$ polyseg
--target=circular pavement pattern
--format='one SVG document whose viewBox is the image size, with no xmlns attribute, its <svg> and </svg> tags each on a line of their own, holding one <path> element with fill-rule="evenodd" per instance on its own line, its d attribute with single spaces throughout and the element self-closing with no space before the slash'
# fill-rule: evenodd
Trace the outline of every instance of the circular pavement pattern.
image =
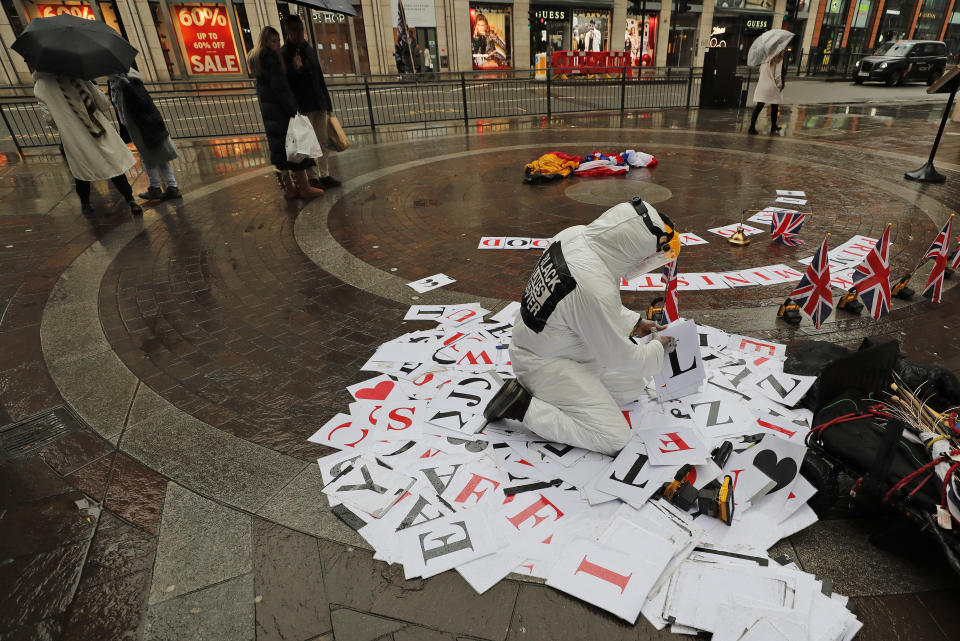
<svg viewBox="0 0 960 641">
<path fill-rule="evenodd" d="M 610 207 L 619 203 L 628 201 L 637 196 L 650 204 L 657 205 L 670 199 L 674 195 L 671 190 L 655 182 L 654 170 L 644 169 L 631 169 L 632 175 L 622 177 L 574 178 L 571 185 L 563 190 L 564 195 L 580 203 Z"/>
<path fill-rule="evenodd" d="M 829 230 L 837 244 L 856 234 L 878 237 L 888 220 L 894 223 L 893 263 L 897 271 L 913 266 L 946 214 L 945 206 L 914 187 L 857 174 L 864 151 L 793 140 L 763 140 L 732 135 L 655 130 L 644 132 L 645 144 L 658 155 L 660 166 L 618 178 L 576 179 L 536 187 L 521 184 L 523 163 L 550 148 L 574 151 L 560 131 L 447 138 L 358 149 L 339 161 L 346 184 L 300 210 L 282 200 L 270 171 L 230 181 L 231 189 L 196 195 L 180 207 L 163 206 L 159 216 L 145 216 L 143 232 L 103 242 L 111 255 L 93 247 L 83 259 L 101 266 L 97 323 L 118 366 L 157 398 L 166 413 L 156 432 L 136 431 L 134 457 L 197 492 L 213 456 L 234 464 L 230 451 L 192 452 L 186 426 L 180 449 L 152 457 L 152 438 L 160 438 L 178 416 L 203 422 L 198 429 L 261 448 L 254 451 L 283 457 L 270 465 L 286 471 L 275 479 L 251 466 L 249 476 L 285 485 L 291 473 L 308 474 L 309 462 L 330 451 L 305 439 L 351 401 L 344 388 L 371 376 L 359 369 L 378 344 L 421 325 L 401 321 L 406 304 L 476 300 L 491 308 L 517 297 L 538 254 L 534 251 L 477 251 L 481 236 L 549 237 L 569 225 L 589 222 L 611 204 L 638 193 L 658 203 L 681 227 L 710 241 L 707 245 L 686 248 L 681 256 L 681 272 L 723 271 L 777 263 L 796 265 Z M 773 307 L 789 290 L 790 285 L 681 294 L 682 310 L 724 328 L 787 341 L 815 332 L 808 328 L 776 328 Z M 742 210 L 774 204 L 775 189 L 806 189 L 814 215 L 803 229 L 804 248 L 783 248 L 762 235 L 747 248 L 734 248 L 707 229 L 737 221 Z M 830 340 L 853 341 L 863 336 L 866 319 L 840 318 L 819 331 Z M 912 322 L 922 305 L 902 305 L 870 332 L 876 335 L 895 334 Z M 418 298 L 404 283 L 442 271 L 458 282 Z M 616 130 L 579 130 L 590 148 L 616 148 Z M 242 481 L 234 494 L 216 498 L 252 511 L 260 498 L 244 498 L 250 483 Z M 75 309 L 66 304 L 45 313 L 44 324 L 69 323 Z M 53 368 L 54 379 L 69 400 L 69 378 Z M 627 303 L 641 309 L 652 295 L 626 294 Z M 43 342 L 49 363 L 63 345 Z M 897 161 L 878 153 L 874 165 L 894 167 Z M 71 278 L 61 281 L 64 296 L 71 297 Z M 80 260 L 75 267 L 97 274 L 96 269 Z M 291 516 L 288 525 L 314 533 Z M 124 451 L 130 433 L 119 437 Z"/>
</svg>

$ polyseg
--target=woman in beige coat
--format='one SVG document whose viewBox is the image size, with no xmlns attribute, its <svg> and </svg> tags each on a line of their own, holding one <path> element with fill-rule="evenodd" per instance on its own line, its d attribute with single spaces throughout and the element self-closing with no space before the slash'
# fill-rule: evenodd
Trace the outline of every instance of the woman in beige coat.
<svg viewBox="0 0 960 641">
<path fill-rule="evenodd" d="M 134 200 L 132 189 L 125 175 L 136 163 L 134 156 L 105 114 L 111 107 L 109 100 L 95 84 L 86 80 L 36 71 L 34 93 L 49 116 L 48 120 L 59 132 L 65 158 L 76 183 L 76 191 L 81 201 L 81 211 L 85 216 L 94 213 L 90 202 L 91 182 L 109 179 L 125 199 L 133 215 L 143 214 L 141 207 Z"/>
<path fill-rule="evenodd" d="M 781 130 L 777 123 L 779 112 L 779 106 L 782 102 L 782 91 L 783 87 L 782 70 L 783 53 L 782 52 L 760 65 L 759 79 L 754 93 L 755 107 L 752 115 L 749 133 L 758 134 L 756 127 L 757 120 L 765 104 L 770 104 L 771 135 Z"/>
</svg>

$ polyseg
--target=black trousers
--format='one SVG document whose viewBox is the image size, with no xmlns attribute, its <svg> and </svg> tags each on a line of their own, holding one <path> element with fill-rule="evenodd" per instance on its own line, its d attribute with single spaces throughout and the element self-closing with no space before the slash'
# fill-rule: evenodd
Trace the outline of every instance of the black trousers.
<svg viewBox="0 0 960 641">
<path fill-rule="evenodd" d="M 779 104 L 770 104 L 770 108 L 771 130 L 776 129 L 779 112 Z M 751 121 L 751 128 L 755 129 L 758 118 L 766 103 L 761 102 L 757 102 L 753 111 Z"/>
<path fill-rule="evenodd" d="M 123 197 L 128 202 L 133 200 L 132 188 L 127 179 L 126 174 L 121 174 L 110 179 L 113 184 Z M 76 192 L 80 199 L 82 204 L 90 204 L 91 182 L 75 179 Z"/>
</svg>

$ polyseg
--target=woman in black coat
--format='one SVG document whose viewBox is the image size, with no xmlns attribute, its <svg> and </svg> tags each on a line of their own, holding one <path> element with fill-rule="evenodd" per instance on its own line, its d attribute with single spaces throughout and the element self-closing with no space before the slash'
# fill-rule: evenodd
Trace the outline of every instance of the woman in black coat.
<svg viewBox="0 0 960 641">
<path fill-rule="evenodd" d="M 280 54 L 281 42 L 279 31 L 268 26 L 262 30 L 258 45 L 248 56 L 248 67 L 256 82 L 256 89 L 270 152 L 271 163 L 277 168 L 277 179 L 288 198 L 309 198 L 322 194 L 324 190 L 311 187 L 305 171 L 315 163 L 311 158 L 298 163 L 288 161 L 285 148 L 287 131 L 290 119 L 297 113 L 297 103 L 288 82 L 282 58 Z"/>
</svg>

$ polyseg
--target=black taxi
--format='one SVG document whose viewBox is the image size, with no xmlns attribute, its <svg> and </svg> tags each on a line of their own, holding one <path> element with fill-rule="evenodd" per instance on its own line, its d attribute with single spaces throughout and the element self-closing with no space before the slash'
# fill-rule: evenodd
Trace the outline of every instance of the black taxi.
<svg viewBox="0 0 960 641">
<path fill-rule="evenodd" d="M 852 80 L 858 85 L 866 81 L 883 81 L 889 86 L 894 86 L 908 80 L 923 80 L 929 85 L 936 81 L 943 73 L 947 64 L 947 54 L 945 42 L 940 41 L 892 40 L 882 44 L 872 55 L 864 57 L 855 64 Z"/>
</svg>

